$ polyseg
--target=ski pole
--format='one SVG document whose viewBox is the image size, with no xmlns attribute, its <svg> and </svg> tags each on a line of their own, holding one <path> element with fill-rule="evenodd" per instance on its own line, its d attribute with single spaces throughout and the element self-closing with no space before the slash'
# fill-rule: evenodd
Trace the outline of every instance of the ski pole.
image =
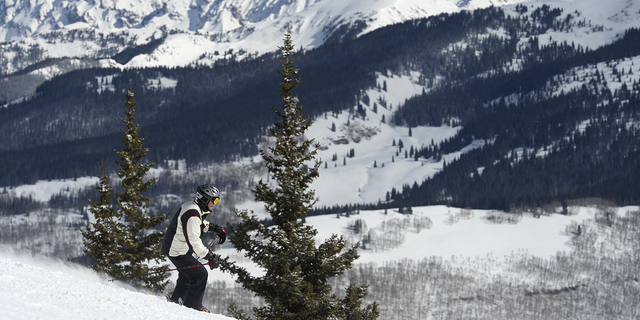
<svg viewBox="0 0 640 320">
<path fill-rule="evenodd" d="M 118 278 L 111 279 L 108 281 L 112 282 L 118 280 L 126 279 L 128 278 L 139 277 L 154 274 L 166 272 L 182 270 L 197 267 L 209 265 L 209 261 L 208 263 L 196 265 L 184 267 L 158 271 L 150 272 L 140 275 L 131 275 Z M 207 249 L 210 249 L 213 244 L 218 237 L 217 233 L 216 236 L 211 241 L 207 247 Z"/>
<path fill-rule="evenodd" d="M 166 272 L 182 270 L 192 268 L 204 266 L 209 265 L 209 261 L 207 263 L 178 268 L 157 271 L 145 273 L 146 274 L 136 275 L 130 275 L 122 277 L 107 280 L 113 283 L 113 281 L 125 279 L 130 278 L 139 277 L 149 275 Z"/>
<path fill-rule="evenodd" d="M 197 265 L 194 265 L 185 267 L 170 269 L 163 271 L 165 272 L 176 271 L 186 269 L 198 267 L 209 265 L 209 262 L 206 263 Z"/>
<path fill-rule="evenodd" d="M 217 233 L 214 238 L 211 241 L 207 247 L 207 249 L 211 250 L 210 249 L 212 245 L 213 245 L 215 241 L 218 237 Z"/>
</svg>

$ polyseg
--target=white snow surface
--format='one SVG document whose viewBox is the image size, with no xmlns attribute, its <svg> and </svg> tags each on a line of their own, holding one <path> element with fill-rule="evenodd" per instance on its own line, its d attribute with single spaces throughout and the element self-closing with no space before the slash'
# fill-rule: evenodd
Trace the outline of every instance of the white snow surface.
<svg viewBox="0 0 640 320">
<path fill-rule="evenodd" d="M 89 269 L 39 257 L 33 257 L 12 253 L 8 248 L 0 248 L 0 266 L 3 270 L 0 274 L 0 298 L 3 302 L 0 306 L 0 319 L 45 319 L 49 320 L 90 319 L 140 319 L 166 320 L 186 319 L 193 320 L 202 319 L 215 320 L 232 319 L 221 315 L 209 314 L 168 302 L 164 297 L 138 291 L 121 283 L 112 282 Z"/>
</svg>

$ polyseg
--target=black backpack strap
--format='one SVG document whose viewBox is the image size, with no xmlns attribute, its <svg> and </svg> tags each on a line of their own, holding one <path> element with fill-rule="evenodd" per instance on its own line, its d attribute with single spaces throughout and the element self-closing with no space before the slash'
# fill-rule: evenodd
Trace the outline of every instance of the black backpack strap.
<svg viewBox="0 0 640 320">
<path fill-rule="evenodd" d="M 180 214 L 181 210 L 181 206 L 176 213 L 175 213 L 170 222 L 164 237 L 163 242 L 161 247 L 161 251 L 164 255 L 169 256 L 169 253 L 172 242 L 177 230 L 178 218 Z"/>
</svg>

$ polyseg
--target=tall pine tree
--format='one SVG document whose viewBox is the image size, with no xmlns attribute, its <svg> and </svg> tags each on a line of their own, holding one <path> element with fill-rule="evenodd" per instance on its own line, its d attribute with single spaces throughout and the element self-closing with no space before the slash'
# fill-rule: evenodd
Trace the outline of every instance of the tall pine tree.
<svg viewBox="0 0 640 320">
<path fill-rule="evenodd" d="M 258 319 L 330 319 L 345 318 L 349 315 L 363 315 L 358 319 L 374 319 L 378 317 L 377 303 L 363 310 L 358 309 L 362 298 L 366 292 L 366 286 L 359 287 L 351 286 L 351 290 L 358 294 L 348 294 L 343 301 L 331 292 L 330 279 L 351 268 L 353 261 L 358 258 L 357 246 L 346 249 L 346 239 L 334 235 L 317 247 L 314 238 L 318 231 L 302 222 L 314 203 L 314 192 L 308 188 L 319 173 L 320 162 L 315 159 L 318 145 L 302 136 L 313 121 L 302 116 L 302 107 L 298 105 L 298 98 L 291 93 L 301 82 L 291 59 L 294 48 L 288 31 L 281 49 L 285 59 L 281 64 L 282 70 L 277 70 L 282 79 L 280 92 L 283 103 L 282 111 L 271 108 L 280 119 L 269 132 L 276 138 L 275 146 L 260 151 L 272 180 L 271 184 L 259 181 L 254 192 L 257 201 L 264 202 L 274 224 L 269 227 L 260 222 L 257 216 L 246 211 L 235 211 L 243 221 L 234 228 L 230 240 L 238 250 L 264 270 L 264 274 L 255 277 L 245 269 L 224 261 L 221 269 L 231 271 L 245 288 L 264 298 L 266 306 L 253 308 L 253 312 Z M 248 314 L 232 305 L 229 309 L 230 313 L 238 318 L 246 319 Z M 345 312 L 346 307 L 350 307 L 351 311 Z M 312 166 L 306 165 L 313 162 Z"/>
<path fill-rule="evenodd" d="M 120 118 L 126 127 L 120 130 L 125 134 L 120 140 L 125 144 L 124 150 L 116 151 L 119 157 L 118 165 L 120 170 L 117 175 L 121 180 L 122 190 L 115 193 L 117 209 L 112 205 L 113 189 L 110 185 L 109 175 L 105 173 L 104 163 L 101 168 L 100 185 L 96 188 L 101 197 L 97 203 L 90 200 L 90 210 L 96 221 L 82 230 L 85 252 L 96 262 L 94 269 L 106 273 L 113 278 L 124 279 L 135 285 L 149 288 L 155 291 L 162 291 L 167 283 L 165 279 L 169 276 L 162 271 L 169 269 L 167 265 L 160 265 L 164 259 L 159 249 L 164 232 L 152 229 L 165 221 L 170 213 L 149 215 L 149 198 L 143 194 L 155 183 L 156 178 L 144 179 L 150 168 L 155 165 L 154 161 L 145 164 L 142 160 L 149 152 L 149 148 L 143 148 L 144 138 L 139 138 L 139 125 L 134 121 L 137 110 L 133 92 L 129 89 L 126 93 L 127 118 Z M 151 261 L 155 261 L 154 266 L 148 266 Z"/>
</svg>

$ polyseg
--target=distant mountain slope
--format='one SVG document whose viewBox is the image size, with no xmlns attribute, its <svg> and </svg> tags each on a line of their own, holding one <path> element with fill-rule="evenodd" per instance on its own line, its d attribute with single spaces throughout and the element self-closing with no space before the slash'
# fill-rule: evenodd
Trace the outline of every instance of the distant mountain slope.
<svg viewBox="0 0 640 320">
<path fill-rule="evenodd" d="M 0 132 L 5 138 L 0 144 L 0 150 L 7 152 L 2 161 L 8 169 L 0 180 L 7 184 L 21 183 L 64 176 L 84 175 L 90 172 L 93 162 L 112 158 L 113 145 L 118 143 L 119 121 L 114 115 L 121 109 L 122 89 L 133 86 L 140 109 L 138 119 L 143 127 L 143 135 L 148 136 L 152 155 L 157 159 L 186 159 L 190 165 L 208 161 L 226 161 L 255 154 L 265 127 L 272 124 L 269 106 L 278 106 L 276 69 L 279 65 L 277 56 L 267 55 L 240 61 L 228 60 L 220 61 L 211 68 L 205 67 L 137 69 L 116 69 L 83 70 L 56 77 L 39 87 L 37 96 L 30 100 L 0 110 Z M 293 57 L 303 73 L 303 83 L 298 94 L 304 102 L 305 110 L 314 116 L 340 112 L 355 107 L 357 99 L 364 99 L 361 90 L 376 87 L 376 73 L 389 72 L 398 74 L 414 68 L 420 70 L 422 85 L 433 85 L 441 74 L 451 74 L 450 79 L 459 79 L 472 73 L 460 73 L 456 76 L 450 71 L 469 57 L 449 55 L 450 44 L 464 41 L 470 35 L 487 34 L 487 28 L 500 23 L 505 16 L 501 9 L 491 8 L 475 16 L 465 13 L 423 19 L 421 24 L 410 22 L 374 31 L 358 39 L 325 45 L 316 49 L 298 53 Z M 474 72 L 489 71 L 492 64 L 477 64 Z M 80 160 L 75 166 L 68 166 L 67 157 Z M 172 87 L 155 86 L 161 79 Z M 490 54 L 496 58 L 496 47 Z M 11 165 L 15 161 L 20 161 L 20 165 Z M 478 50 L 487 50 L 478 44 Z M 370 108 L 373 102 L 366 102 Z"/>
<path fill-rule="evenodd" d="M 475 0 L 465 1 L 441 0 L 428 2 L 413 0 L 349 1 L 337 0 L 303 1 L 226 0 L 218 1 L 159 0 L 143 1 L 138 0 L 94 1 L 12 0 L 0 2 L 0 42 L 0 76 L 13 73 L 45 59 L 67 57 L 80 57 L 96 59 L 110 58 L 130 48 L 144 45 L 159 39 L 165 39 L 150 52 L 142 52 L 125 60 L 116 59 L 119 63 L 134 67 L 165 66 L 182 66 L 198 63 L 208 64 L 229 55 L 242 56 L 275 51 L 286 25 L 291 23 L 294 42 L 306 49 L 318 47 L 327 41 L 340 41 L 346 38 L 351 38 L 387 25 L 437 14 L 520 2 L 516 0 Z"/>
<path fill-rule="evenodd" d="M 634 135 L 637 131 L 636 111 L 637 101 L 637 28 L 640 5 L 619 0 L 600 10 L 592 9 L 597 0 L 582 3 L 558 2 L 559 8 L 543 3 L 497 7 L 453 13 L 412 20 L 373 30 L 356 38 L 330 42 L 311 50 L 299 50 L 293 57 L 304 81 L 297 92 L 308 114 L 337 129 L 316 139 L 330 141 L 323 152 L 325 165 L 357 164 L 354 169 L 371 175 L 358 176 L 358 185 L 349 184 L 348 197 L 334 197 L 326 206 L 393 201 L 399 206 L 454 202 L 462 206 L 505 209 L 526 204 L 534 204 L 580 196 L 602 196 L 624 204 L 636 202 L 635 184 L 625 183 L 636 171 Z M 240 58 L 228 55 L 211 66 L 85 69 L 58 76 L 40 86 L 35 97 L 0 109 L 0 166 L 0 185 L 18 185 L 42 180 L 91 176 L 104 158 L 106 166 L 112 165 L 119 134 L 122 90 L 133 86 L 140 107 L 139 118 L 153 158 L 160 163 L 183 159 L 189 168 L 254 156 L 272 120 L 269 106 L 279 106 L 276 73 L 279 57 L 273 54 Z M 354 130 L 357 121 L 366 129 L 381 128 L 383 121 L 396 134 L 445 125 L 462 129 L 445 140 L 420 133 L 409 145 L 396 146 L 398 134 L 368 147 L 388 149 L 384 158 L 360 147 L 343 130 Z M 430 169 L 403 173 L 403 179 L 384 179 L 389 163 L 402 158 Z M 389 92 L 384 79 L 410 75 L 413 93 L 396 100 L 398 92 Z M 137 52 L 155 51 L 156 44 L 125 50 L 120 57 L 124 62 Z M 565 158 L 580 140 L 579 157 Z M 386 170 L 371 170 L 377 166 L 388 162 Z M 531 183 L 521 183 L 520 177 L 530 177 Z M 345 141 L 355 144 L 338 146 Z"/>
</svg>

